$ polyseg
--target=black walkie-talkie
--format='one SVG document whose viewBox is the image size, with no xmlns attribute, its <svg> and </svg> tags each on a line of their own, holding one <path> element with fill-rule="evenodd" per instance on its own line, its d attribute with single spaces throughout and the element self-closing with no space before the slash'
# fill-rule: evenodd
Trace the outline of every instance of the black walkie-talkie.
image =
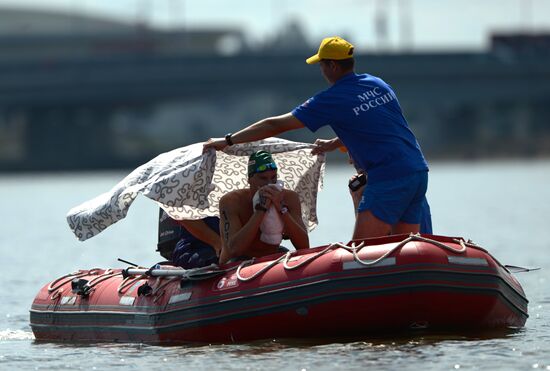
<svg viewBox="0 0 550 371">
<path fill-rule="evenodd" d="M 349 189 L 354 192 L 358 190 L 361 187 L 366 184 L 367 179 L 365 174 L 363 173 L 362 173 L 352 179 L 348 184 Z"/>
</svg>

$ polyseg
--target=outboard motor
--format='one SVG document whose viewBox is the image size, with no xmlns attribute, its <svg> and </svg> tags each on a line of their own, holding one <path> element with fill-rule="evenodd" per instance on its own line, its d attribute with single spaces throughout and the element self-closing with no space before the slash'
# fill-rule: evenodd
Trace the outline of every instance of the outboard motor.
<svg viewBox="0 0 550 371">
<path fill-rule="evenodd" d="M 183 227 L 177 223 L 174 219 L 170 218 L 166 212 L 159 207 L 158 241 L 157 246 L 157 250 L 161 256 L 168 260 L 171 260 L 173 251 L 177 243 L 182 236 L 183 231 Z"/>
</svg>

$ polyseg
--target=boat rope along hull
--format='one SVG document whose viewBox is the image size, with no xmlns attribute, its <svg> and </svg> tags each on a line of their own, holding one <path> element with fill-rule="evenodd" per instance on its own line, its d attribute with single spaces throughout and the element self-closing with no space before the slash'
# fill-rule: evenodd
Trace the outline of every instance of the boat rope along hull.
<svg viewBox="0 0 550 371">
<path fill-rule="evenodd" d="M 305 263 L 296 269 L 285 268 L 278 255 L 262 258 L 251 264 L 241 265 L 240 276 L 231 268 L 215 277 L 194 281 L 177 277 L 122 277 L 122 270 L 100 270 L 80 271 L 79 278 L 87 280 L 93 286 L 88 293 L 75 293 L 71 288 L 71 275 L 63 281 L 45 286 L 38 294 L 31 308 L 31 326 L 37 340 L 86 341 L 119 341 L 156 343 L 245 341 L 268 338 L 354 336 L 419 329 L 440 330 L 492 329 L 523 326 L 527 318 L 527 299 L 518 281 L 484 249 L 471 245 L 459 253 L 443 249 L 427 241 L 409 241 L 396 250 L 396 246 L 405 239 L 402 235 L 383 238 L 365 240 L 366 245 L 358 252 L 357 259 L 346 249 L 321 247 L 293 253 L 288 261 L 289 266 Z M 459 251 L 460 247 L 455 238 L 435 236 L 429 238 Z M 357 261 L 372 262 L 388 252 L 392 252 L 374 265 L 361 264 Z M 150 293 L 139 292 L 144 285 L 152 288 Z M 255 278 L 246 280 L 259 272 Z"/>
</svg>

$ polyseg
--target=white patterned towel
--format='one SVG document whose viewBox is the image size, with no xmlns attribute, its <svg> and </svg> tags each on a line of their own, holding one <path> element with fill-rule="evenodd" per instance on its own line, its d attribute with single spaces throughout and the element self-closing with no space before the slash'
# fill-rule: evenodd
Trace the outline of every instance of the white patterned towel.
<svg viewBox="0 0 550 371">
<path fill-rule="evenodd" d="M 261 141 L 235 145 L 218 152 L 211 150 L 204 154 L 202 152 L 203 142 L 180 148 L 160 155 L 136 169 L 109 191 L 71 209 L 66 216 L 69 226 L 78 239 L 83 241 L 98 234 L 111 225 L 124 218 L 134 200 L 140 193 L 153 200 L 175 220 L 200 219 L 209 216 L 217 216 L 219 199 L 225 194 L 233 190 L 248 187 L 247 170 L 248 156 L 255 151 L 262 149 L 271 152 L 278 167 L 278 178 L 284 182 L 286 188 L 296 191 L 299 195 L 302 207 L 302 216 L 305 224 L 311 231 L 317 224 L 316 201 L 318 192 L 322 187 L 325 163 L 325 155 L 312 156 L 310 152 L 314 145 L 289 141 L 277 138 L 271 138 Z"/>
</svg>

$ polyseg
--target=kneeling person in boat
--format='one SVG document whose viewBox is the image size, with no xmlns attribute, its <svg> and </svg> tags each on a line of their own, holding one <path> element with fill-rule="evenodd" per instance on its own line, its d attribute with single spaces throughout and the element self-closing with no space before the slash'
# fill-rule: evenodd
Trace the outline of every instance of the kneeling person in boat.
<svg viewBox="0 0 550 371">
<path fill-rule="evenodd" d="M 225 263 L 231 259 L 240 258 L 259 257 L 287 250 L 280 247 L 281 233 L 276 229 L 282 226 L 282 234 L 290 239 L 296 249 L 309 249 L 309 240 L 306 228 L 301 217 L 301 207 L 298 194 L 292 190 L 283 189 L 277 182 L 277 167 L 270 153 L 266 151 L 258 151 L 249 156 L 248 175 L 249 188 L 232 191 L 222 197 L 219 204 L 220 214 L 220 230 L 222 238 L 222 249 L 220 257 L 220 263 Z"/>
<path fill-rule="evenodd" d="M 219 234 L 219 217 L 208 217 L 198 220 L 174 220 L 160 208 L 159 221 L 159 232 L 157 250 L 162 256 L 175 265 L 188 269 L 197 268 L 213 264 L 218 264 L 218 259 L 221 249 L 221 240 Z"/>
</svg>

